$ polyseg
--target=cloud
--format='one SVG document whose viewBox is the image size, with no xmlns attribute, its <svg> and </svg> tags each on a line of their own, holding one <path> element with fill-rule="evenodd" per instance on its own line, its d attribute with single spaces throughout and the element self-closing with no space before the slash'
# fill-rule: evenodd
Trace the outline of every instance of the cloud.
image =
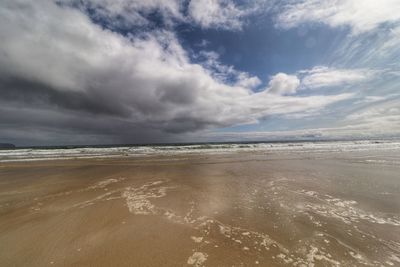
<svg viewBox="0 0 400 267">
<path fill-rule="evenodd" d="M 400 127 L 400 100 L 398 96 L 384 101 L 385 99 L 380 98 L 376 99 L 376 97 L 372 99 L 373 101 L 367 101 L 366 103 L 373 103 L 369 105 L 346 116 L 346 121 L 352 123 L 356 122 L 357 124 L 362 123 L 371 123 L 371 125 L 376 125 L 373 127 L 380 128 L 382 123 L 387 123 L 391 120 L 392 126 Z M 367 98 L 369 100 L 372 98 Z"/>
<path fill-rule="evenodd" d="M 313 140 L 318 139 L 334 139 L 369 138 L 397 138 L 400 134 L 400 97 L 397 95 L 386 99 L 382 99 L 365 102 L 367 105 L 362 108 L 358 108 L 346 116 L 339 122 L 333 125 L 325 123 L 325 126 L 315 127 L 307 127 L 305 124 L 303 129 L 297 129 L 266 131 L 230 132 L 207 132 L 203 133 L 205 140 L 223 140 L 238 141 L 249 140 L 253 141 L 258 140 L 284 140 L 309 139 Z"/>
<path fill-rule="evenodd" d="M 255 76 L 251 76 L 247 73 L 243 72 L 241 72 L 236 75 L 237 79 L 235 85 L 241 87 L 253 89 L 257 87 L 262 83 L 260 79 L 259 78 Z"/>
<path fill-rule="evenodd" d="M 37 142 L 90 142 L 141 142 L 177 140 L 186 133 L 219 127 L 253 123 L 269 116 L 308 112 L 322 109 L 331 104 L 351 98 L 353 94 L 296 96 L 284 96 L 294 92 L 298 84 L 297 77 L 281 73 L 272 77 L 267 90 L 255 92 L 251 89 L 261 83 L 258 78 L 219 63 L 214 57 L 209 66 L 193 63 L 173 33 L 163 30 L 153 31 L 137 36 L 125 36 L 99 26 L 78 9 L 45 0 L 36 3 L 17 0 L 1 1 L 0 16 L 0 64 L 7 67 L 0 69 L 0 118 L 1 138 L 9 140 L 24 133 L 34 133 L 25 139 L 43 137 Z M 216 78 L 218 72 L 232 75 L 232 80 Z"/>
<path fill-rule="evenodd" d="M 385 51 L 386 50 L 392 50 L 400 45 L 400 26 L 397 26 L 390 30 L 390 32 L 387 38 L 384 42 L 381 49 Z"/>
<path fill-rule="evenodd" d="M 394 126 L 392 131 L 387 131 L 387 122 L 375 124 L 373 122 L 368 123 L 340 126 L 300 129 L 281 131 L 251 131 L 243 133 L 244 132 L 207 132 L 200 136 L 204 141 L 211 140 L 226 141 L 228 140 L 232 142 L 237 141 L 275 141 L 290 140 L 322 140 L 355 139 L 353 138 L 361 139 L 365 138 L 366 139 L 376 138 L 378 136 L 381 138 L 397 138 L 400 134 L 400 128 L 398 123 Z"/>
<path fill-rule="evenodd" d="M 381 101 L 388 99 L 388 96 L 366 96 L 361 99 L 355 102 L 355 104 L 360 104 L 371 103 Z"/>
<path fill-rule="evenodd" d="M 305 0 L 298 2 L 290 2 L 285 5 L 283 10 L 277 17 L 277 25 L 284 28 L 289 28 L 296 27 L 304 23 L 323 23 L 333 27 L 348 26 L 354 34 L 360 33 L 373 30 L 386 23 L 394 23 L 400 21 L 400 2 L 397 0 L 380 0 L 382 1 L 368 0 L 361 1 L 355 0 Z"/>
<path fill-rule="evenodd" d="M 299 71 L 305 76 L 302 79 L 302 85 L 308 88 L 314 89 L 317 88 L 326 87 L 341 86 L 358 84 L 362 82 L 367 81 L 373 78 L 377 71 L 365 69 L 341 69 L 331 68 L 323 66 L 318 66 L 308 70 Z"/>
<path fill-rule="evenodd" d="M 196 0 L 194 1 L 190 1 L 189 6 L 189 14 L 193 20 L 203 28 L 211 28 L 234 29 L 241 29 L 243 25 L 243 18 L 250 13 L 250 9 L 241 9 L 236 6 L 232 1 L 224 0 Z"/>
<path fill-rule="evenodd" d="M 58 0 L 57 2 L 61 4 L 77 8 L 91 15 L 94 19 L 99 20 L 111 27 L 115 28 L 128 28 L 134 26 L 148 26 L 152 23 L 149 17 L 152 13 L 157 12 L 161 15 L 163 22 L 170 25 L 177 21 L 184 21 L 186 16 L 182 13 L 184 1 L 182 0 L 148 0 L 144 1 L 140 0 Z"/>
<path fill-rule="evenodd" d="M 358 133 L 359 134 L 366 134 L 378 136 L 386 136 L 384 135 L 399 136 L 400 134 L 400 99 L 398 96 L 390 99 L 370 102 L 370 104 L 364 107 L 353 112 L 345 117 L 342 123 L 346 125 L 350 128 L 358 129 Z M 358 134 L 355 130 L 355 134 Z"/>
<path fill-rule="evenodd" d="M 200 51 L 196 57 L 199 62 L 208 72 L 212 77 L 221 82 L 233 85 L 244 88 L 253 89 L 259 86 L 262 82 L 257 76 L 253 76 L 246 72 L 236 70 L 233 65 L 227 65 L 221 64 L 219 59 L 220 55 L 214 51 Z"/>
<path fill-rule="evenodd" d="M 294 94 L 299 86 L 300 82 L 296 75 L 288 75 L 284 73 L 279 73 L 271 77 L 269 84 L 268 89 L 267 89 L 269 93 L 281 95 L 285 95 Z"/>
<path fill-rule="evenodd" d="M 159 22 L 152 21 L 152 16 L 155 12 L 161 16 L 159 18 L 164 25 L 173 26 L 177 23 L 187 23 L 197 25 L 203 28 L 212 28 L 230 30 L 240 30 L 246 17 L 256 10 L 248 5 L 243 5 L 239 8 L 233 1 L 225 0 L 150 0 L 144 1 L 140 0 L 58 0 L 60 4 L 78 8 L 89 14 L 92 18 L 106 24 L 112 28 L 124 28 L 128 29 L 133 26 L 155 26 L 154 23 L 159 27 Z"/>
</svg>

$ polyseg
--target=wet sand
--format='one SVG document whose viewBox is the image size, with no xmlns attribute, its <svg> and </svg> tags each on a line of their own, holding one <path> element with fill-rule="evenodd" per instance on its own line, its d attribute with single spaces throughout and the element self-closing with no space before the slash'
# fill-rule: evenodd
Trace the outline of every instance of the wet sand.
<svg viewBox="0 0 400 267">
<path fill-rule="evenodd" d="M 381 152 L 364 151 L 355 153 L 251 153 L 203 154 L 102 159 L 89 159 L 0 163 L 0 266 L 6 266 L 385 266 L 400 266 L 400 152 Z"/>
</svg>

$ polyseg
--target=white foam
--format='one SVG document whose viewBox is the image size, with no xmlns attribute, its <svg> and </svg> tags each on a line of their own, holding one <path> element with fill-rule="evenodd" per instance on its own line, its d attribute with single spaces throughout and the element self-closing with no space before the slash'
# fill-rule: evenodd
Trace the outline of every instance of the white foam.
<svg viewBox="0 0 400 267">
<path fill-rule="evenodd" d="M 309 267 L 314 267 L 315 265 L 315 261 L 325 261 L 332 265 L 333 266 L 339 266 L 340 264 L 339 262 L 330 258 L 329 255 L 321 251 L 316 247 L 315 246 L 311 246 L 309 252 L 306 256 L 306 257 L 308 264 Z"/>
<path fill-rule="evenodd" d="M 111 184 L 120 182 L 121 181 L 125 180 L 126 179 L 122 177 L 120 178 L 111 178 L 104 180 L 103 180 L 99 182 L 94 185 L 90 186 L 89 189 L 97 189 L 101 188 L 101 189 L 106 187 Z"/>
<path fill-rule="evenodd" d="M 159 210 L 151 203 L 150 199 L 157 198 L 161 198 L 166 196 L 166 191 L 172 187 L 160 186 L 164 181 L 158 181 L 154 182 L 150 182 L 143 185 L 139 187 L 127 187 L 121 195 L 126 199 L 126 203 L 130 212 L 139 215 L 143 215 L 156 214 Z M 167 217 L 172 218 L 173 216 L 171 212 L 167 213 L 163 212 Z"/>
<path fill-rule="evenodd" d="M 400 258 L 399 257 L 395 255 L 391 255 L 389 258 L 392 260 L 397 262 L 400 263 Z"/>
<path fill-rule="evenodd" d="M 102 148 L 90 147 L 66 149 L 24 149 L 0 150 L 0 162 L 43 160 L 65 159 L 84 158 L 98 158 L 136 156 L 152 155 L 187 154 L 205 153 L 212 154 L 239 152 L 251 152 L 264 151 L 269 152 L 314 153 L 337 152 L 362 151 L 371 150 L 377 151 L 380 150 L 400 150 L 400 142 L 395 140 L 383 140 L 379 142 L 367 140 L 363 141 L 309 142 L 281 143 L 229 144 L 204 144 L 192 145 L 170 146 L 144 146 L 122 147 L 112 147 Z M 379 159 L 369 159 L 365 163 L 388 163 Z M 394 164 L 398 163 L 398 158 L 390 162 Z"/>
<path fill-rule="evenodd" d="M 202 242 L 203 238 L 204 237 L 199 237 L 191 236 L 191 238 L 195 243 L 199 243 Z"/>
<path fill-rule="evenodd" d="M 300 206 L 295 206 L 298 208 L 307 210 L 312 211 L 317 214 L 321 216 L 335 218 L 340 220 L 347 224 L 351 224 L 363 220 L 367 221 L 371 223 L 392 225 L 395 226 L 400 226 L 400 218 L 396 216 L 389 217 L 385 218 L 380 214 L 375 214 L 366 211 L 355 206 L 359 203 L 353 200 L 343 200 L 338 198 L 334 198 L 328 195 L 321 195 L 316 192 L 313 192 L 301 190 L 302 191 L 294 191 L 297 193 L 303 194 L 314 198 L 320 201 L 317 203 L 310 203 Z"/>
<path fill-rule="evenodd" d="M 365 265 L 371 265 L 369 261 L 364 257 L 360 254 L 352 251 L 349 251 L 350 256 L 354 258 L 359 263 Z"/>
<path fill-rule="evenodd" d="M 293 261 L 293 259 L 292 258 L 287 256 L 287 255 L 281 253 L 276 256 L 276 257 L 280 259 L 286 264 L 292 263 Z"/>
<path fill-rule="evenodd" d="M 195 265 L 193 266 L 198 267 L 203 266 L 206 261 L 208 257 L 209 256 L 205 253 L 199 252 L 194 252 L 193 255 L 190 256 L 187 261 L 187 264 L 191 265 Z"/>
<path fill-rule="evenodd" d="M 119 196 L 113 197 L 109 197 L 112 195 L 121 192 L 118 190 L 114 190 L 109 192 L 108 192 L 98 196 L 92 199 L 78 203 L 73 205 L 72 208 L 77 208 L 75 207 L 82 208 L 83 208 L 96 204 L 97 202 L 111 200 L 120 198 Z"/>
</svg>

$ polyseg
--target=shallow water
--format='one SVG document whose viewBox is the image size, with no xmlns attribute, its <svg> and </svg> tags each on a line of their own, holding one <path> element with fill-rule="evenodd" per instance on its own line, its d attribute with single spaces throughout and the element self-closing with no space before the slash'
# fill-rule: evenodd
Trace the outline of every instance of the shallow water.
<svg viewBox="0 0 400 267">
<path fill-rule="evenodd" d="M 341 151 L 271 152 L 239 152 L 219 154 L 206 154 L 100 159 L 1 163 L 0 170 L 0 262 L 6 266 L 247 266 L 400 266 L 400 153 L 396 150 L 374 150 Z"/>
</svg>

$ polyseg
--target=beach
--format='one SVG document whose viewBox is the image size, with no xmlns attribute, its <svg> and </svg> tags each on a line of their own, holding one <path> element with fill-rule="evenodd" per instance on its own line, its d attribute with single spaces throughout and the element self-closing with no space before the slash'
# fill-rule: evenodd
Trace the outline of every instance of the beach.
<svg viewBox="0 0 400 267">
<path fill-rule="evenodd" d="M 199 151 L 191 150 L 187 153 L 138 153 L 134 156 L 125 151 L 106 157 L 107 153 L 93 155 L 56 157 L 51 155 L 35 158 L 21 157 L 14 152 L 4 153 L 0 166 L 0 266 L 400 266 L 400 150 L 397 145 L 372 143 L 364 149 L 348 149 L 344 146 L 322 146 L 285 145 L 285 149 L 270 148 Z"/>
</svg>

